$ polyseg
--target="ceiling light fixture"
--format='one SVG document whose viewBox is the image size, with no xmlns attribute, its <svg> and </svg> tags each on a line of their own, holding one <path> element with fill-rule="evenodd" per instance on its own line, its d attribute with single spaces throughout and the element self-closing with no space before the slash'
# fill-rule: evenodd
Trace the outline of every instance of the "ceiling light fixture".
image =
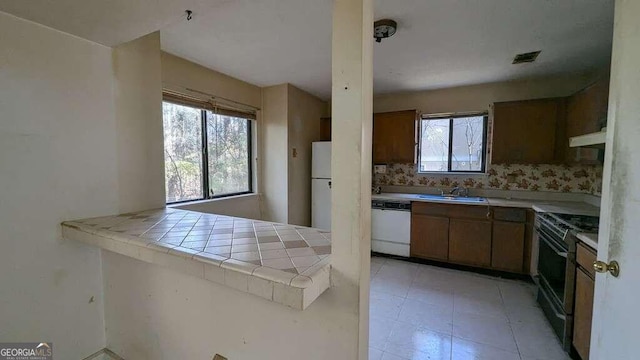
<svg viewBox="0 0 640 360">
<path fill-rule="evenodd" d="M 382 39 L 390 37 L 395 34 L 397 27 L 396 21 L 389 19 L 382 19 L 374 22 L 374 37 L 379 44 Z"/>
</svg>

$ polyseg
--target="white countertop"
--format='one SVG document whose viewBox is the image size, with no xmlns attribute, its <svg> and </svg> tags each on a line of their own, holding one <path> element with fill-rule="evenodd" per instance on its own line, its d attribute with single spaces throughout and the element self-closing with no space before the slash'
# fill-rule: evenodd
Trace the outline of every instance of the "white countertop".
<svg viewBox="0 0 640 360">
<path fill-rule="evenodd" d="M 598 233 L 579 233 L 575 236 L 581 241 L 592 248 L 597 251 L 598 245 Z"/>
<path fill-rule="evenodd" d="M 139 260 L 164 266 L 273 301 L 302 311 L 329 287 L 329 277 L 331 245 L 331 233 L 311 228 L 169 208 L 158 209 L 118 215 L 62 222 L 62 234 L 65 239 L 80 241 Z"/>
<path fill-rule="evenodd" d="M 379 200 L 413 201 L 426 202 L 469 205 L 507 207 L 514 207 L 532 209 L 538 212 L 548 212 L 584 215 L 599 216 L 600 209 L 596 206 L 584 202 L 564 201 L 537 200 L 529 199 L 515 199 L 495 198 L 487 197 L 487 202 L 467 202 L 459 200 L 455 200 L 424 198 L 419 197 L 420 194 L 396 193 L 382 193 L 380 194 L 372 194 L 372 200 Z"/>
<path fill-rule="evenodd" d="M 579 202 L 553 202 L 551 203 L 536 203 L 533 205 L 533 209 L 538 212 L 545 212 L 558 213 L 578 215 L 599 216 L 600 212 L 600 208 L 587 203 Z"/>
</svg>

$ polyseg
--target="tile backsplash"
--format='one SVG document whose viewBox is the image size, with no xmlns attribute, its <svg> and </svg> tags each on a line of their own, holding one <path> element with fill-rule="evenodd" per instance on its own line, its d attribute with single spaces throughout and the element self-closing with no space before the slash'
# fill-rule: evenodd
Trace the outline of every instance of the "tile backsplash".
<svg viewBox="0 0 640 360">
<path fill-rule="evenodd" d="M 567 192 L 600 195 L 602 188 L 602 165 L 550 165 L 545 164 L 537 165 L 514 164 L 504 165 L 488 165 L 488 170 L 486 174 L 443 174 L 429 173 L 425 174 L 417 173 L 415 164 L 388 164 L 386 174 L 373 174 L 373 186 L 386 186 L 390 185 L 405 186 L 418 186 L 450 188 L 457 186 L 462 186 L 470 188 L 531 191 Z"/>
</svg>

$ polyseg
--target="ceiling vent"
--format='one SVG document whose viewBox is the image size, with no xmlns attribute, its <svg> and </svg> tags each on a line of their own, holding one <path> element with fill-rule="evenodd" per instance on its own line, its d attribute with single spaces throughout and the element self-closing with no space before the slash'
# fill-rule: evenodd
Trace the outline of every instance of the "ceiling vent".
<svg viewBox="0 0 640 360">
<path fill-rule="evenodd" d="M 394 20 L 388 19 L 382 19 L 374 22 L 374 37 L 379 44 L 382 39 L 390 37 L 395 34 L 397 28 L 397 24 Z"/>
<path fill-rule="evenodd" d="M 514 59 L 512 63 L 513 64 L 529 63 L 534 62 L 537 58 L 541 51 L 536 51 L 532 52 L 517 54 Z"/>
</svg>

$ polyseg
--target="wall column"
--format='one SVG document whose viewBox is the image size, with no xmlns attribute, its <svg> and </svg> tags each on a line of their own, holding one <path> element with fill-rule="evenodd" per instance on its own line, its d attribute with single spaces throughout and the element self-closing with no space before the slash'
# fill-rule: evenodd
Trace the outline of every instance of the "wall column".
<svg viewBox="0 0 640 360">
<path fill-rule="evenodd" d="M 352 311 L 358 322 L 358 359 L 364 360 L 368 358 L 369 295 L 370 261 L 371 190 L 372 92 L 373 5 L 371 0 L 334 0 L 332 48 L 332 205 L 332 285 L 343 294 L 351 296 Z"/>
</svg>

